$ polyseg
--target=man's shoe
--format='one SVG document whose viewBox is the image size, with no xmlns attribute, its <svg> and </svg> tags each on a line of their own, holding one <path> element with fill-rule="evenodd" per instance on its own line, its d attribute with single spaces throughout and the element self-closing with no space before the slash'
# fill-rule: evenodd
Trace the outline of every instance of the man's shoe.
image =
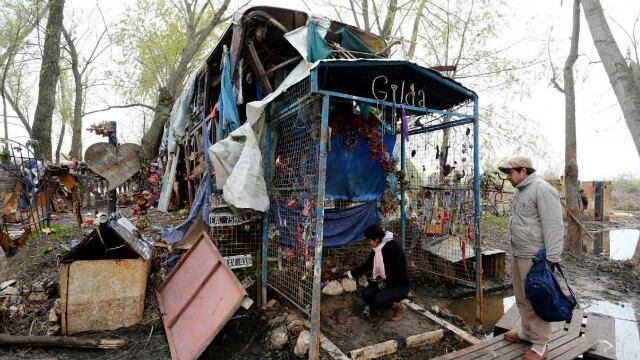
<svg viewBox="0 0 640 360">
<path fill-rule="evenodd" d="M 504 333 L 504 338 L 509 341 L 512 342 L 517 342 L 521 341 L 521 340 L 516 330 L 509 330 L 508 332 Z"/>
<path fill-rule="evenodd" d="M 549 353 L 548 349 L 542 354 L 544 355 L 540 355 L 536 352 L 532 350 L 529 350 L 524 356 L 524 360 L 545 360 L 549 358 Z"/>
<path fill-rule="evenodd" d="M 391 319 L 393 321 L 398 321 L 402 320 L 405 315 L 406 311 L 406 307 L 404 304 L 400 303 L 394 303 L 392 307 L 393 311 L 394 309 L 394 314 Z"/>
</svg>

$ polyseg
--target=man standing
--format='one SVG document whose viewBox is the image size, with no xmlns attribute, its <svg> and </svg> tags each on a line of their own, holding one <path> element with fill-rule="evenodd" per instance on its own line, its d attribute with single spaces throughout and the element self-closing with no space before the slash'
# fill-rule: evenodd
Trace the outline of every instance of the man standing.
<svg viewBox="0 0 640 360">
<path fill-rule="evenodd" d="M 560 261 L 563 245 L 564 227 L 559 192 L 536 174 L 531 161 L 528 157 L 517 156 L 510 159 L 499 166 L 500 171 L 506 174 L 509 181 L 516 188 L 514 194 L 511 206 L 511 217 L 510 226 L 512 249 L 512 281 L 518 309 L 520 314 L 522 327 L 521 331 L 512 330 L 505 333 L 505 339 L 515 342 L 520 341 L 528 341 L 532 343 L 532 347 L 524 356 L 524 360 L 543 360 L 548 358 L 549 354 L 547 347 L 551 332 L 551 324 L 543 320 L 536 315 L 531 304 L 525 297 L 524 284 L 528 272 L 532 265 L 532 260 L 540 249 L 546 249 L 547 260 L 553 268 L 554 264 Z"/>
</svg>

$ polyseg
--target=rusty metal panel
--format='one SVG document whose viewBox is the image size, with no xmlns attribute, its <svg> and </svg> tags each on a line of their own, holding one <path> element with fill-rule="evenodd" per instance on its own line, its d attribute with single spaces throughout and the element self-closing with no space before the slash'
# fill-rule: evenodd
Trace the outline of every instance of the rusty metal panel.
<svg viewBox="0 0 640 360">
<path fill-rule="evenodd" d="M 128 143 L 117 146 L 102 142 L 91 145 L 85 152 L 85 161 L 88 167 L 94 172 L 104 178 L 108 181 L 108 190 L 112 190 L 123 184 L 140 170 L 141 166 L 141 158 L 142 148 L 136 144 Z"/>
<path fill-rule="evenodd" d="M 150 260 L 153 254 L 153 244 L 151 240 L 146 237 L 143 233 L 139 232 L 137 228 L 125 217 L 121 217 L 115 221 L 110 221 L 109 226 L 139 255 L 145 260 Z"/>
<path fill-rule="evenodd" d="M 62 300 L 62 335 L 92 330 L 111 330 L 134 325 L 142 319 L 147 278 L 151 263 L 142 259 L 108 259 L 106 260 L 80 260 L 69 263 L 62 263 L 60 270 L 60 289 Z"/>
<path fill-rule="evenodd" d="M 221 255 L 205 232 L 202 232 L 191 248 L 183 257 L 157 291 L 156 295 L 161 311 L 172 358 L 176 360 L 195 359 L 201 354 L 233 315 L 247 294 L 235 276 L 227 266 Z"/>
</svg>

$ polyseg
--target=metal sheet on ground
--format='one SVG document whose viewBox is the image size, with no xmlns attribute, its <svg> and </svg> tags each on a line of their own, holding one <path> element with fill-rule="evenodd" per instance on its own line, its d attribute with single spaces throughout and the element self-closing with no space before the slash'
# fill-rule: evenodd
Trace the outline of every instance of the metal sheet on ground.
<svg viewBox="0 0 640 360">
<path fill-rule="evenodd" d="M 207 235 L 203 232 L 160 287 L 156 294 L 161 311 L 171 353 L 172 359 L 176 360 L 195 359 L 201 354 L 233 315 L 247 294 L 236 277 L 228 267 L 226 262 Z"/>
</svg>

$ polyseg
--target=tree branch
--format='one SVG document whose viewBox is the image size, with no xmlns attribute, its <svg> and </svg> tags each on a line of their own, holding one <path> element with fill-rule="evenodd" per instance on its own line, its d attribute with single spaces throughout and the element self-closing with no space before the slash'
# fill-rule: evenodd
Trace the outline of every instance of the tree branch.
<svg viewBox="0 0 640 360">
<path fill-rule="evenodd" d="M 157 109 L 155 107 L 145 104 L 141 103 L 132 103 L 132 104 L 108 106 L 108 107 L 104 109 L 94 110 L 87 112 L 83 113 L 83 117 L 84 116 L 95 113 L 107 111 L 117 108 L 123 108 L 140 107 L 144 107 L 154 111 Z"/>
<path fill-rule="evenodd" d="M 551 84 L 561 93 L 565 93 L 564 89 L 561 87 L 557 81 L 557 75 L 553 61 L 551 55 L 550 47 L 552 28 L 549 33 L 548 42 L 547 44 L 548 56 L 552 73 L 552 77 L 550 80 Z"/>
</svg>

